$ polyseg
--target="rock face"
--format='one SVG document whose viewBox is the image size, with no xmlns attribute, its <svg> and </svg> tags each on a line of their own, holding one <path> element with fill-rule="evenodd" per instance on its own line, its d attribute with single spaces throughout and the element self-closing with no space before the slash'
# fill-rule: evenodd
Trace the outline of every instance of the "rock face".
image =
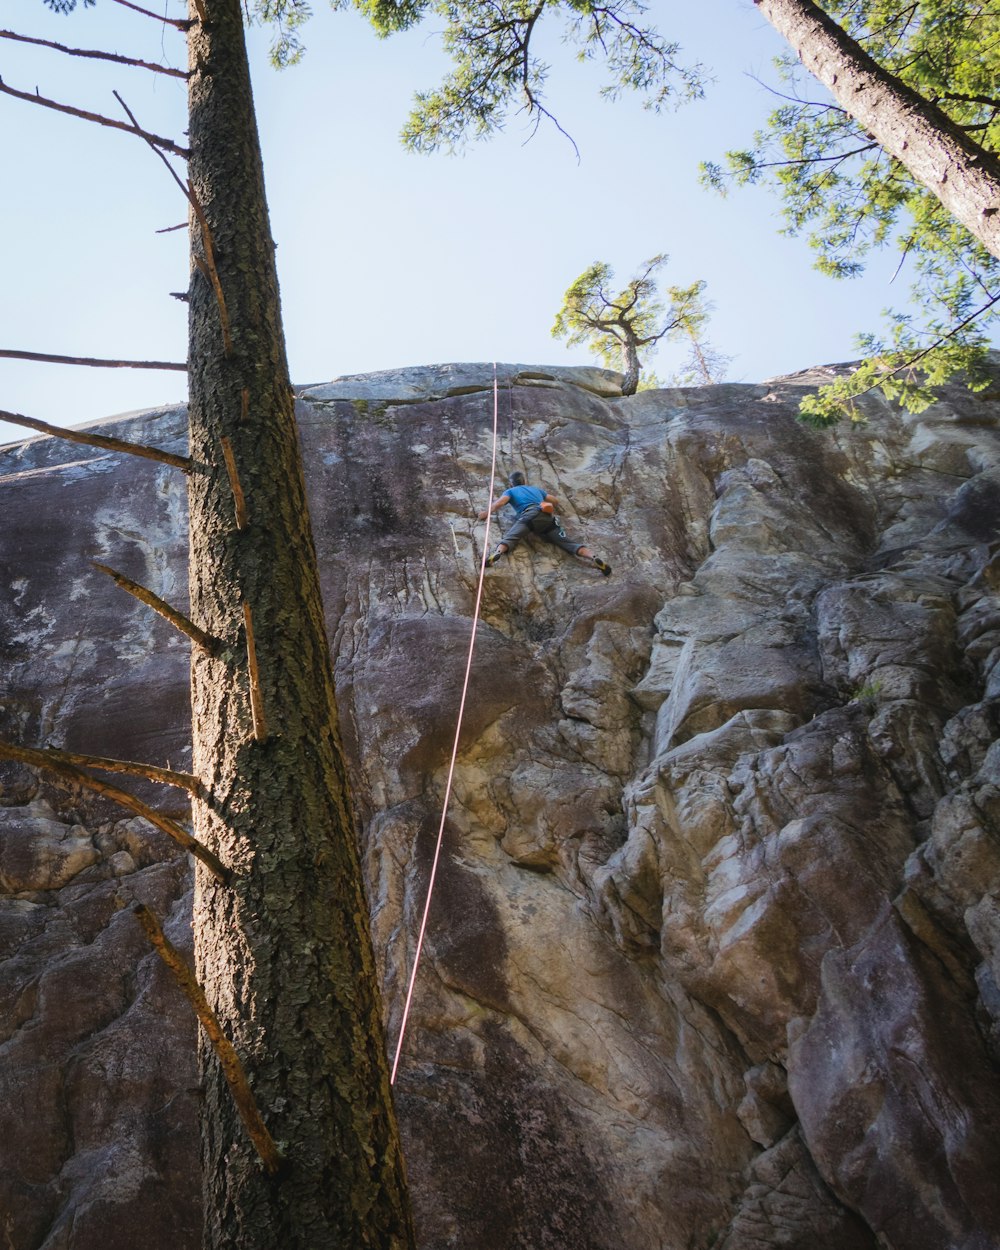
<svg viewBox="0 0 1000 1250">
<path fill-rule="evenodd" d="M 396 1090 L 424 1250 L 987 1250 L 1000 1244 L 1000 924 L 1000 386 L 979 396 L 956 388 L 918 418 L 870 399 L 867 426 L 817 434 L 795 423 L 796 402 L 821 372 L 766 383 L 617 395 L 615 374 L 500 366 L 497 411 L 502 469 L 522 468 L 561 500 L 564 526 L 614 565 L 610 580 L 552 548 L 524 547 L 488 573 L 468 701 L 426 939 Z M 189 930 L 189 865 L 136 818 L 19 766 L 4 765 L 0 819 L 0 1231 L 11 1250 L 127 1248 L 194 1250 L 198 1243 L 195 1027 L 126 908 L 139 898 L 160 912 L 180 945 Z M 395 1045 L 436 840 L 475 598 L 494 411 L 492 368 L 466 365 L 345 379 L 301 392 L 301 423 L 391 1047 Z M 184 607 L 184 486 L 175 470 L 36 440 L 0 451 L 0 731 L 20 741 L 185 767 L 187 657 L 183 640 L 89 566 L 97 558 Z M 117 420 L 114 434 L 184 451 L 183 412 L 174 409 Z M 142 782 L 135 791 L 178 814 L 182 801 Z"/>
</svg>

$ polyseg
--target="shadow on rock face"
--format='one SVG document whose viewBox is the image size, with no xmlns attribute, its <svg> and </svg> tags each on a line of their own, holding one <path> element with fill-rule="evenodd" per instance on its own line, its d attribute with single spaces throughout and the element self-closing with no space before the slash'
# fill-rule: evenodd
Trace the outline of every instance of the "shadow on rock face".
<svg viewBox="0 0 1000 1250">
<path fill-rule="evenodd" d="M 397 768 L 423 776 L 446 763 L 452 746 L 472 623 L 463 617 L 429 615 L 381 620 L 372 630 L 364 662 L 354 678 L 354 704 L 361 757 L 394 759 Z M 497 631 L 481 623 L 463 723 L 462 748 L 468 747 L 496 719 L 513 708 L 542 712 L 548 697 L 550 682 L 546 671 L 523 644 L 511 642 Z"/>
<path fill-rule="evenodd" d="M 511 1006 L 504 972 L 507 944 L 502 923 L 489 893 L 474 870 L 461 860 L 458 839 L 453 826 L 447 824 L 434 889 L 434 907 L 428 923 L 427 951 L 444 983 L 479 1003 L 501 1011 L 509 1010 Z M 421 880 L 420 897 L 425 895 L 436 831 L 425 825 L 417 850 Z"/>
<path fill-rule="evenodd" d="M 1000 539 L 1000 471 L 995 470 L 979 474 L 956 491 L 948 514 L 948 520 L 958 524 L 975 539 L 982 542 L 990 542 Z"/>
<path fill-rule="evenodd" d="M 530 1057 L 503 1026 L 491 1021 L 482 1025 L 480 1053 L 454 1056 L 447 1067 L 427 1064 L 397 1086 L 407 1157 L 422 1175 L 435 1177 L 435 1188 L 449 1191 L 446 1207 L 436 1204 L 430 1191 L 415 1194 L 418 1233 L 421 1246 L 470 1250 L 593 1250 L 615 1244 L 616 1232 L 604 1191 L 601 1168 L 591 1154 L 593 1144 L 570 1108 L 540 1077 Z"/>
<path fill-rule="evenodd" d="M 996 1184 L 995 1129 L 1000 1113 L 995 1071 L 978 1030 L 960 1009 L 960 993 L 937 960 L 914 937 L 888 905 L 879 924 L 853 948 L 828 954 L 823 965 L 823 987 L 818 1012 L 789 1053 L 790 1088 L 810 1150 L 840 1197 L 885 1232 L 891 1243 L 913 1250 L 939 1246 L 984 1247 L 997 1244 L 984 1230 L 1000 1228 L 1000 1192 Z M 968 1112 L 973 1106 L 983 1113 L 977 1121 Z"/>
</svg>

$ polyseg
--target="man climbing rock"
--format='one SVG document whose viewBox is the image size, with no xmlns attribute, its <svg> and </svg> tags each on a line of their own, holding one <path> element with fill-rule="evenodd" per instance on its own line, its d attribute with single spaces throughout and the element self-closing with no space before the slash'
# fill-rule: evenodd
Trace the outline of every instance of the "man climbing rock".
<svg viewBox="0 0 1000 1250">
<path fill-rule="evenodd" d="M 510 476 L 508 489 L 493 502 L 489 510 L 481 510 L 478 514 L 479 520 L 486 520 L 488 515 L 509 504 L 515 511 L 515 518 L 486 562 L 487 567 L 493 567 L 502 556 L 512 551 L 526 535 L 535 536 L 593 564 L 605 577 L 610 575 L 612 567 L 587 547 L 568 538 L 555 514 L 559 501 L 540 488 L 528 485 L 523 472 L 515 471 Z"/>
</svg>

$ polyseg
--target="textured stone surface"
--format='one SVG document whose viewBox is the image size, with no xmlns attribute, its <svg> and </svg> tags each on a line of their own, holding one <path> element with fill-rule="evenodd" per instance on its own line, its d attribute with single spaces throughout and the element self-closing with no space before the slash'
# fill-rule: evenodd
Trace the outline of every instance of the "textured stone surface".
<svg viewBox="0 0 1000 1250">
<path fill-rule="evenodd" d="M 424 1250 L 985 1250 L 1000 1243 L 1000 1091 L 1000 387 L 979 395 L 953 389 L 917 418 L 870 398 L 867 427 L 819 434 L 794 422 L 796 401 L 824 370 L 764 383 L 617 395 L 614 374 L 500 364 L 498 410 L 502 468 L 520 467 L 564 501 L 564 526 L 611 560 L 610 580 L 552 549 L 524 549 L 489 573 L 454 790 L 396 1094 Z M 177 941 L 187 938 L 188 872 L 163 839 L 114 809 L 7 764 L 0 771 L 0 1227 L 13 1250 L 90 1250 L 141 1222 L 146 1246 L 193 1250 L 197 1243 L 194 1028 L 126 910 L 139 897 L 166 916 Z M 394 1047 L 434 849 L 475 600 L 493 414 L 492 364 L 401 370 L 303 388 L 299 412 L 391 1043 Z M 182 640 L 87 565 L 96 557 L 184 606 L 184 485 L 173 471 L 38 440 L 0 450 L 0 731 L 36 743 L 186 766 L 186 651 Z M 114 433 L 183 450 L 183 412 L 169 409 L 115 421 Z M 145 783 L 138 791 L 176 813 L 183 805 Z"/>
</svg>

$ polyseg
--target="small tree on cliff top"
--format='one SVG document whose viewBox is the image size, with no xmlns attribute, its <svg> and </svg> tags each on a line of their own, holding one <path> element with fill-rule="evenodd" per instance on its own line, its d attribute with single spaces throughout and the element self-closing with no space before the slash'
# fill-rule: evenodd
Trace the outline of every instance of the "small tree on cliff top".
<svg viewBox="0 0 1000 1250">
<path fill-rule="evenodd" d="M 664 340 L 690 340 L 696 361 L 700 357 L 705 367 L 693 371 L 705 382 L 717 381 L 707 363 L 709 357 L 702 339 L 702 331 L 708 319 L 709 309 L 703 298 L 705 283 L 699 280 L 688 287 L 667 287 L 668 306 L 659 299 L 655 273 L 669 261 L 664 253 L 647 260 L 639 271 L 619 293 L 612 294 L 613 270 L 606 262 L 594 262 L 568 288 L 552 329 L 553 337 L 567 339 L 567 347 L 586 344 L 610 368 L 620 367 L 624 375 L 622 393 L 630 396 L 637 392 L 642 364 L 638 353 Z"/>
</svg>

